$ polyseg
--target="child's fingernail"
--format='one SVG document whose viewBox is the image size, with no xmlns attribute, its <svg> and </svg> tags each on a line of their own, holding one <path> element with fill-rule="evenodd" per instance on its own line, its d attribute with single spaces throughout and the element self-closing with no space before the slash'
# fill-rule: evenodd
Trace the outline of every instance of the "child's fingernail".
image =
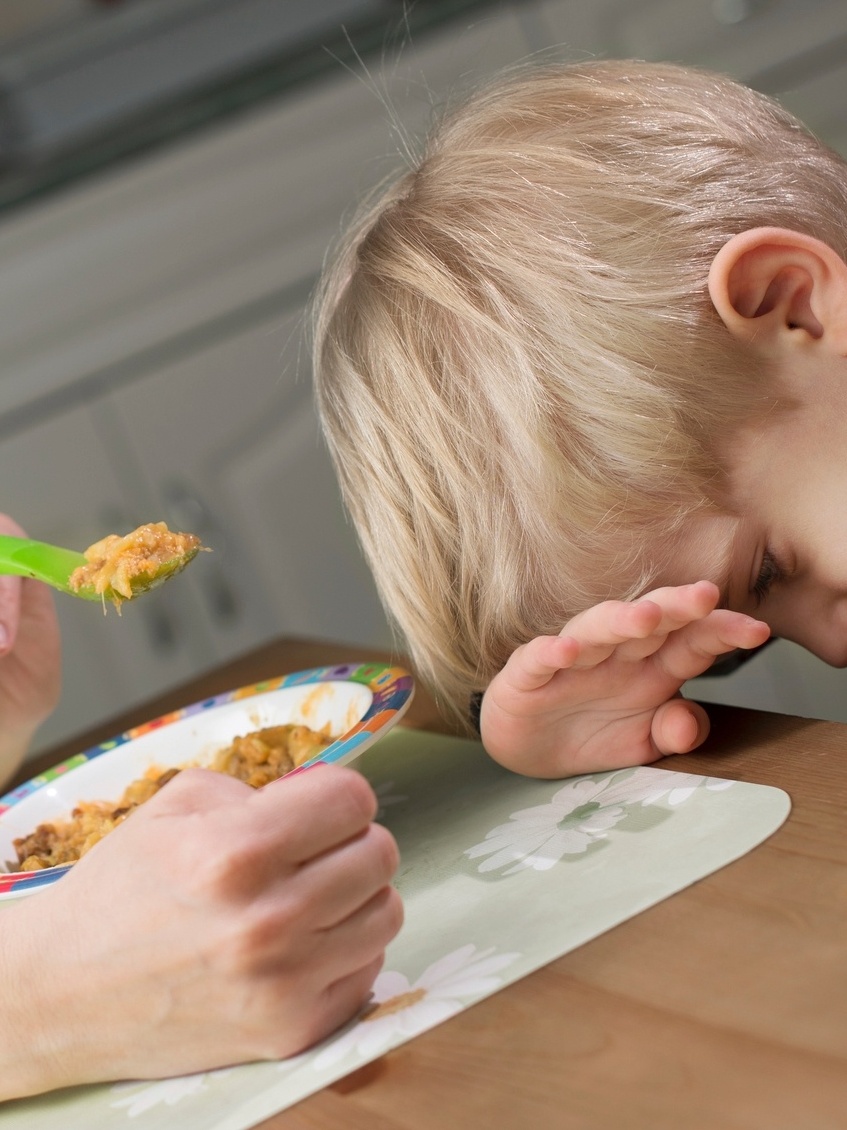
<svg viewBox="0 0 847 1130">
<path fill-rule="evenodd" d="M 0 623 L 0 653 L 4 652 L 8 646 L 10 637 L 8 629 L 4 624 Z"/>
</svg>

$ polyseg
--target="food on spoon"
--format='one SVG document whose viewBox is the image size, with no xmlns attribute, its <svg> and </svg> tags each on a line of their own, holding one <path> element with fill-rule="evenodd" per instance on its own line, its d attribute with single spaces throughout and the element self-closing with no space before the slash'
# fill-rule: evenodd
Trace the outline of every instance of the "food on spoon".
<svg viewBox="0 0 847 1130">
<path fill-rule="evenodd" d="M 88 563 L 73 571 L 68 583 L 75 593 L 83 589 L 90 589 L 119 608 L 122 602 L 151 589 L 186 566 L 201 549 L 200 539 L 196 535 L 171 531 L 164 522 L 144 524 L 126 535 L 111 534 L 86 549 L 83 555 Z"/>
<path fill-rule="evenodd" d="M 18 862 L 10 864 L 11 871 L 32 871 L 75 862 L 177 774 L 180 768 L 164 770 L 154 767 L 128 786 L 118 802 L 98 801 L 79 802 L 68 820 L 41 823 L 31 834 L 13 840 Z M 208 766 L 212 770 L 225 773 L 258 788 L 285 775 L 315 756 L 333 740 L 326 725 L 319 732 L 301 724 L 286 724 L 265 728 L 235 737 L 230 745 L 218 751 Z"/>
</svg>

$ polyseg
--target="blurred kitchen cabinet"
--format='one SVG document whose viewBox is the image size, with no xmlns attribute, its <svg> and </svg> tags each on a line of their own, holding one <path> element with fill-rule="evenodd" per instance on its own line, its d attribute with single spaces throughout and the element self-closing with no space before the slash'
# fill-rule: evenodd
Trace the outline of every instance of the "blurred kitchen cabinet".
<svg viewBox="0 0 847 1130">
<path fill-rule="evenodd" d="M 330 464 L 320 438 L 312 402 L 308 357 L 303 340 L 303 309 L 296 307 L 162 368 L 154 375 L 104 399 L 108 423 L 149 502 L 149 513 L 162 514 L 171 525 L 196 532 L 213 551 L 197 559 L 183 577 L 193 624 L 207 636 L 214 656 L 231 655 L 278 633 L 387 645 L 391 642 L 374 587 L 343 512 Z"/>
<path fill-rule="evenodd" d="M 391 638 L 372 581 L 343 512 L 333 474 L 318 432 L 302 338 L 303 312 L 299 306 L 161 368 L 151 376 L 0 442 L 2 508 L 25 522 L 31 536 L 80 550 L 109 532 L 126 532 L 143 521 L 166 520 L 171 528 L 195 531 L 212 552 L 200 554 L 185 572 L 161 588 L 117 611 L 56 594 L 64 647 L 63 704 L 39 734 L 37 749 L 281 633 L 388 646 Z"/>
<path fill-rule="evenodd" d="M 566 0 L 534 0 L 533 6 L 543 24 L 543 32 L 548 44 L 556 44 L 575 55 L 595 52 L 606 56 L 674 61 L 722 70 L 749 81 L 758 72 L 769 70 L 831 44 L 835 47 L 847 29 L 847 9 L 840 0 L 605 0 L 595 5 L 575 5 Z"/>
<path fill-rule="evenodd" d="M 0 226 L 0 415 L 40 406 L 56 391 L 106 389 L 137 379 L 175 352 L 183 353 L 217 330 L 217 324 L 279 295 L 277 309 L 285 310 L 289 287 L 310 283 L 319 270 L 328 245 L 358 197 L 399 164 L 438 106 L 473 76 L 519 57 L 527 51 L 521 25 L 513 14 L 485 15 L 460 34 L 432 34 L 415 50 L 401 46 L 383 61 L 354 75 L 340 66 L 330 75 L 140 159 L 122 165 L 4 217 Z"/>
<path fill-rule="evenodd" d="M 775 96 L 832 146 L 847 154 L 847 116 L 844 111 L 847 80 L 844 46 L 847 35 L 847 7 L 842 0 L 604 0 L 596 4 L 577 5 L 565 0 L 536 0 L 527 7 L 534 21 L 534 45 L 553 48 L 567 58 L 583 58 L 589 55 L 669 61 L 701 66 L 731 75 Z"/>
<path fill-rule="evenodd" d="M 521 15 L 501 4 L 465 26 L 427 34 L 414 48 L 400 44 L 355 75 L 339 66 L 334 74 L 62 191 L 4 217 L 0 229 L 0 508 L 14 515 L 35 537 L 81 549 L 103 536 L 155 519 L 198 534 L 210 548 L 183 575 L 116 614 L 66 597 L 57 597 L 65 644 L 65 693 L 60 708 L 38 736 L 39 749 L 277 634 L 297 634 L 380 646 L 392 639 L 351 526 L 345 518 L 313 408 L 304 312 L 324 255 L 355 200 L 399 162 L 440 104 L 460 91 L 465 80 L 525 56 L 528 44 Z"/>
</svg>

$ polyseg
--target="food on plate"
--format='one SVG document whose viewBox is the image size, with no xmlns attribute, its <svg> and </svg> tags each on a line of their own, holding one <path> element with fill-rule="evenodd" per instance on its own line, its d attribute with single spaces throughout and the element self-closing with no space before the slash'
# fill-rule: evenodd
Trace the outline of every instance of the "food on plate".
<svg viewBox="0 0 847 1130">
<path fill-rule="evenodd" d="M 179 770 L 173 769 L 168 771 L 150 770 L 145 776 L 131 783 L 117 803 L 104 801 L 79 802 L 67 820 L 40 823 L 32 834 L 13 840 L 18 861 L 9 865 L 10 871 L 33 871 L 76 861 L 125 818 L 131 811 L 161 788 Z"/>
<path fill-rule="evenodd" d="M 87 563 L 73 571 L 69 579 L 70 587 L 77 593 L 83 588 L 90 589 L 119 606 L 123 600 L 128 600 L 158 584 L 183 568 L 201 550 L 200 539 L 196 535 L 171 531 L 165 522 L 144 524 L 126 535 L 110 534 L 85 550 L 83 554 Z"/>
<path fill-rule="evenodd" d="M 153 795 L 179 772 L 179 768 L 162 769 L 153 767 L 127 787 L 118 802 L 100 801 L 81 801 L 66 820 L 41 823 L 31 834 L 13 840 L 18 861 L 9 864 L 11 871 L 32 871 L 75 862 L 141 804 Z M 331 743 L 328 726 L 319 731 L 300 724 L 285 724 L 260 729 L 234 738 L 230 745 L 218 750 L 207 767 L 227 774 L 258 788 L 284 775 L 306 762 Z"/>
<path fill-rule="evenodd" d="M 328 733 L 328 726 L 319 732 L 304 725 L 286 724 L 262 729 L 235 738 L 231 744 L 217 752 L 209 767 L 235 777 L 256 788 L 260 787 L 282 776 L 309 760 L 327 746 L 332 740 Z"/>
</svg>

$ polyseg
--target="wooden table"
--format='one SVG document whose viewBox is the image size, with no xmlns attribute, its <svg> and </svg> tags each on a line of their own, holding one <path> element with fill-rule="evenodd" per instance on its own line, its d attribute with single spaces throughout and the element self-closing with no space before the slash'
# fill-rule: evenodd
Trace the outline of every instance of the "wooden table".
<svg viewBox="0 0 847 1130">
<path fill-rule="evenodd" d="M 791 818 L 772 838 L 747 856 L 451 1019 L 264 1124 L 264 1130 L 653 1130 L 847 1130 L 847 726 L 730 708 L 712 708 L 713 733 L 702 753 L 672 759 L 672 768 L 782 787 L 793 798 Z M 384 652 L 283 638 L 48 752 L 27 766 L 26 775 L 139 722 L 217 692 L 292 670 L 359 659 L 386 659 Z M 405 721 L 416 728 L 448 732 L 431 698 L 420 688 Z"/>
</svg>

